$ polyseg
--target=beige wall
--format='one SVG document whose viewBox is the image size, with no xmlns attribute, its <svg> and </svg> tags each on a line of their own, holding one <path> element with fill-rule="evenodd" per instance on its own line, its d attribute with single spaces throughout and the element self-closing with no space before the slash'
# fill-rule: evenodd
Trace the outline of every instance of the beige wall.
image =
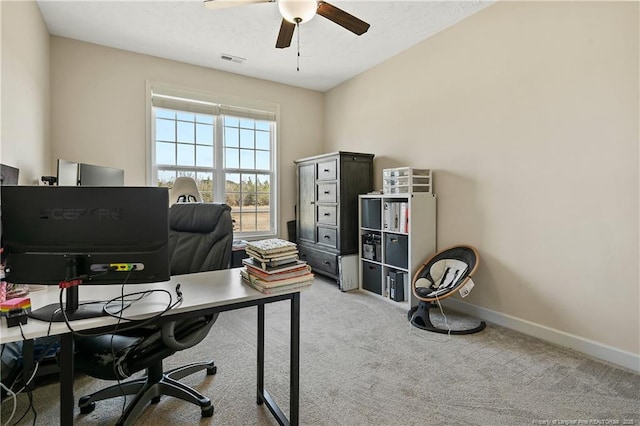
<svg viewBox="0 0 640 426">
<path fill-rule="evenodd" d="M 146 81 L 149 80 L 211 93 L 264 101 L 280 105 L 281 118 L 278 130 L 280 215 L 279 233 L 286 238 L 286 221 L 294 219 L 295 189 L 295 173 L 293 160 L 320 152 L 323 139 L 323 97 L 321 93 L 177 62 L 53 36 L 51 40 L 52 144 L 52 157 L 122 168 L 125 170 L 125 185 L 145 185 L 146 141 Z"/>
<path fill-rule="evenodd" d="M 0 162 L 20 168 L 19 180 L 21 184 L 36 184 L 42 175 L 50 175 L 50 148 L 49 144 L 50 128 L 49 103 L 49 35 L 39 10 L 35 2 L 10 2 L 0 1 L 1 19 L 1 81 Z"/>
<path fill-rule="evenodd" d="M 378 188 L 383 168 L 406 166 L 435 169 L 435 191 L 438 196 L 438 248 L 468 242 L 479 249 L 481 261 L 474 291 L 465 302 L 635 355 L 639 354 L 639 187 L 639 84 L 638 3 L 555 3 L 500 2 L 326 93 L 325 107 L 326 148 L 374 152 Z"/>
</svg>

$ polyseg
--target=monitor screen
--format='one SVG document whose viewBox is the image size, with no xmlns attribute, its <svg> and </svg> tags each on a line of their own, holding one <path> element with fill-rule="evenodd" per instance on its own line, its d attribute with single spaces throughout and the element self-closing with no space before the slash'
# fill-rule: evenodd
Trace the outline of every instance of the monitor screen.
<svg viewBox="0 0 640 426">
<path fill-rule="evenodd" d="M 66 187 L 44 186 L 15 186 L 3 188 L 1 195 L 2 242 L 4 247 L 6 280 L 13 283 L 57 285 L 61 282 L 82 281 L 82 286 L 89 284 L 120 284 L 165 281 L 169 279 L 168 230 L 168 193 L 166 188 L 144 187 Z M 72 304 L 77 304 L 77 285 L 67 289 L 68 295 L 76 291 L 76 300 L 67 300 L 69 317 L 74 316 Z"/>
<path fill-rule="evenodd" d="M 14 185 L 18 185 L 19 169 L 14 167 L 3 164 L 0 164 L 0 185 L 3 186 Z"/>
<path fill-rule="evenodd" d="M 57 161 L 57 186 L 78 186 L 78 163 L 59 159 Z"/>
<path fill-rule="evenodd" d="M 79 164 L 78 179 L 78 185 L 85 186 L 124 186 L 124 170 L 113 168 L 82 163 Z"/>
</svg>

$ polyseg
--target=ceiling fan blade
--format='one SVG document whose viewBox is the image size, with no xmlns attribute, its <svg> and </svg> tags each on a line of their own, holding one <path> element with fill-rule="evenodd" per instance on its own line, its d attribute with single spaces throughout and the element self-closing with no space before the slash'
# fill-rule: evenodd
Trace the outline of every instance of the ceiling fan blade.
<svg viewBox="0 0 640 426">
<path fill-rule="evenodd" d="M 317 15 L 318 14 L 328 19 L 350 31 L 358 35 L 363 35 L 369 28 L 371 25 L 344 11 L 324 1 L 318 1 Z"/>
<path fill-rule="evenodd" d="M 256 3 L 262 3 L 273 2 L 276 0 L 204 0 L 204 6 L 209 9 L 221 9 L 239 6 Z"/>
<path fill-rule="evenodd" d="M 276 48 L 286 48 L 290 46 L 295 28 L 296 24 L 290 22 L 284 19 L 283 18 L 281 25 L 276 44 Z"/>
</svg>

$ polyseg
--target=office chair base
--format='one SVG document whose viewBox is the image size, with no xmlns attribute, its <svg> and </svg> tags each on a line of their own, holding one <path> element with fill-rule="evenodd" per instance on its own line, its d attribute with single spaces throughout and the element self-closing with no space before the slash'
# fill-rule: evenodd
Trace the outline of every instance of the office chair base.
<svg viewBox="0 0 640 426">
<path fill-rule="evenodd" d="M 171 396 L 200 406 L 202 417 L 211 417 L 215 411 L 210 399 L 204 396 L 194 389 L 176 380 L 175 376 L 181 378 L 200 370 L 207 369 L 208 372 L 216 369 L 212 361 L 205 363 L 195 363 L 163 373 L 161 365 L 147 370 L 148 376 L 108 387 L 88 396 L 80 397 L 78 405 L 82 414 L 87 414 L 93 411 L 97 401 L 125 395 L 135 395 L 116 424 L 121 425 L 127 425 L 132 424 L 148 403 L 159 403 L 161 395 Z"/>
<path fill-rule="evenodd" d="M 407 316 L 412 325 L 420 329 L 443 334 L 460 335 L 473 334 L 481 331 L 486 327 L 486 323 L 482 321 L 475 327 L 468 329 L 457 330 L 455 329 L 450 330 L 437 327 L 433 325 L 430 319 L 430 314 L 429 312 L 430 308 L 435 306 L 437 306 L 429 302 L 420 301 L 417 306 L 410 309 Z"/>
<path fill-rule="evenodd" d="M 165 371 L 165 375 L 175 380 L 179 380 L 183 378 L 205 369 L 207 375 L 215 375 L 217 372 L 217 368 L 213 360 L 205 362 L 198 362 L 189 364 L 179 367 L 173 369 L 166 372 Z"/>
</svg>

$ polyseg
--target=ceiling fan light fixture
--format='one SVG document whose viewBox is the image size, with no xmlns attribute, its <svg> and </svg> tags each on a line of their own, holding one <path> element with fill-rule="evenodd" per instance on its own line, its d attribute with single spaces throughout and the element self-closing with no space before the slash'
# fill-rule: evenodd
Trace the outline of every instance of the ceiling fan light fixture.
<svg viewBox="0 0 640 426">
<path fill-rule="evenodd" d="M 278 0 L 278 7 L 283 18 L 292 23 L 305 23 L 312 19 L 316 14 L 318 4 L 316 0 Z"/>
</svg>

